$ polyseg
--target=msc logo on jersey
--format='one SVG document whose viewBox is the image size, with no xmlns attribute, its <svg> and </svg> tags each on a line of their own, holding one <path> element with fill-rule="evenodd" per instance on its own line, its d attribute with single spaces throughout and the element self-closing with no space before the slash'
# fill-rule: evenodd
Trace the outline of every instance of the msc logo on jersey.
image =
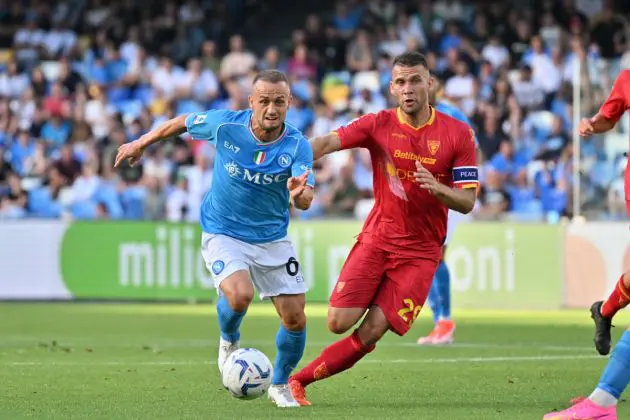
<svg viewBox="0 0 630 420">
<path fill-rule="evenodd" d="M 278 165 L 284 168 L 288 168 L 291 165 L 292 161 L 291 156 L 287 154 L 282 154 L 278 157 L 277 161 Z"/>
<path fill-rule="evenodd" d="M 438 152 L 440 145 L 440 141 L 436 140 L 428 140 L 427 143 L 428 148 L 431 155 L 436 155 L 437 151 Z"/>
<path fill-rule="evenodd" d="M 229 162 L 223 166 L 229 175 L 234 178 L 239 178 L 246 182 L 250 182 L 257 185 L 268 185 L 276 183 L 285 183 L 288 178 L 288 173 L 281 173 L 273 174 L 269 173 L 253 172 L 246 168 L 241 168 L 234 162 Z"/>
<path fill-rule="evenodd" d="M 238 177 L 241 173 L 241 170 L 237 164 L 233 162 L 229 162 L 224 165 L 224 167 L 230 176 L 234 177 Z"/>
</svg>

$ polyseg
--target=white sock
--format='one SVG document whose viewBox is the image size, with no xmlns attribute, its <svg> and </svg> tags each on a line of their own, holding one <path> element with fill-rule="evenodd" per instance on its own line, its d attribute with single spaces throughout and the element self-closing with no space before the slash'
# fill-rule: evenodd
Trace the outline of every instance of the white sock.
<svg viewBox="0 0 630 420">
<path fill-rule="evenodd" d="M 589 399 L 599 406 L 606 408 L 617 405 L 618 400 L 612 395 L 606 391 L 600 388 L 596 388 L 593 392 L 589 397 Z"/>
</svg>

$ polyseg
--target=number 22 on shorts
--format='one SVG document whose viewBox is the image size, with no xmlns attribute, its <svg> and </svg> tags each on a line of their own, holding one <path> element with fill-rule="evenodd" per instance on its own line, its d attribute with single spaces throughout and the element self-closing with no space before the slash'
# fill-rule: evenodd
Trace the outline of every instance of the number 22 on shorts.
<svg viewBox="0 0 630 420">
<path fill-rule="evenodd" d="M 411 324 L 416 319 L 422 309 L 422 305 L 415 305 L 413 300 L 411 298 L 407 298 L 403 300 L 405 306 L 397 312 L 406 323 Z M 413 317 L 409 320 L 409 314 Z"/>
</svg>

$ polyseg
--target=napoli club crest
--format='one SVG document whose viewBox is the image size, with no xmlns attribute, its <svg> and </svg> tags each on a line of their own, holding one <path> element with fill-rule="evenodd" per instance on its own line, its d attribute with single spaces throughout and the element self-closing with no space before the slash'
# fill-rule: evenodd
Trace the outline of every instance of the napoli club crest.
<svg viewBox="0 0 630 420">
<path fill-rule="evenodd" d="M 277 158 L 278 165 L 284 168 L 288 168 L 291 165 L 292 161 L 291 156 L 287 154 L 282 154 Z"/>
<path fill-rule="evenodd" d="M 224 262 L 221 260 L 216 260 L 212 265 L 212 270 L 215 275 L 219 275 L 223 270 L 225 266 Z"/>
</svg>

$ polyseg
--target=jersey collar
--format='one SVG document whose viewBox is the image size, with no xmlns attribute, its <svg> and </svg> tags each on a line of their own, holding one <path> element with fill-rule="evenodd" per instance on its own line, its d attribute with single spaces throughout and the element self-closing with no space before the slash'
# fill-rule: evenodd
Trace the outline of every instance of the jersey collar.
<svg viewBox="0 0 630 420">
<path fill-rule="evenodd" d="M 248 128 L 250 132 L 250 133 L 255 140 L 258 145 L 264 146 L 268 146 L 276 143 L 282 140 L 285 136 L 287 132 L 287 127 L 286 123 L 287 122 L 283 123 L 283 129 L 279 137 L 275 140 L 268 142 L 263 141 L 259 139 L 253 131 L 252 127 L 251 118 L 251 116 L 248 124 Z"/>
<path fill-rule="evenodd" d="M 425 127 L 430 125 L 434 123 L 435 117 L 435 109 L 433 106 L 429 106 L 430 108 L 430 117 L 425 123 L 418 127 L 416 127 L 407 122 L 404 118 L 402 114 L 402 112 L 400 108 L 396 108 L 396 112 L 399 123 L 408 127 L 409 127 L 414 130 L 419 130 Z"/>
</svg>

